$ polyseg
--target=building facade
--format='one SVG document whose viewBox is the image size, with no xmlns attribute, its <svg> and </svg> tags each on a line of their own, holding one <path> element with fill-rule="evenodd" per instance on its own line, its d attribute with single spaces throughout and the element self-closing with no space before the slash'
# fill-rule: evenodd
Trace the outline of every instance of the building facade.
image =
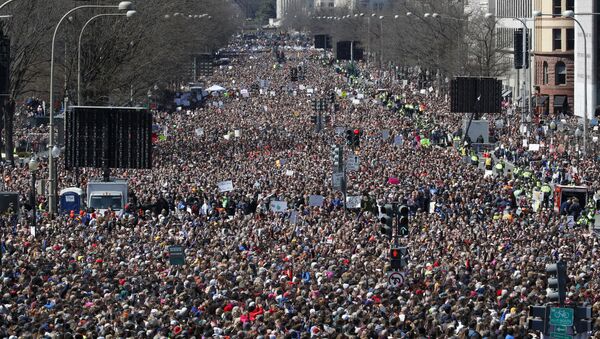
<svg viewBox="0 0 600 339">
<path fill-rule="evenodd" d="M 530 36 L 533 29 L 533 21 L 528 19 L 532 16 L 533 0 L 490 0 L 488 7 L 489 12 L 493 14 L 497 18 L 496 35 L 496 44 L 502 51 L 507 64 L 514 65 L 514 46 L 513 35 L 516 29 L 523 29 L 523 23 L 513 18 L 520 18 L 527 25 Z M 521 70 L 511 67 L 511 70 L 501 79 L 506 93 L 512 93 L 513 99 L 522 99 L 526 81 L 527 71 L 532 72 L 532 64 L 529 70 Z"/>
<path fill-rule="evenodd" d="M 580 22 L 585 33 L 587 45 L 587 59 L 584 55 L 584 44 L 583 33 L 577 24 L 575 24 L 575 49 L 574 47 L 575 71 L 574 102 L 574 113 L 580 117 L 584 116 L 585 107 L 584 103 L 585 81 L 584 83 L 585 73 L 584 62 L 587 62 L 587 118 L 600 115 L 600 109 L 598 105 L 600 94 L 600 87 L 596 85 L 600 77 L 600 34 L 597 33 L 600 28 L 600 16 L 594 15 L 575 15 L 575 18 Z M 576 0 L 574 5 L 575 13 L 600 13 L 600 3 L 597 1 L 588 1 Z"/>
<path fill-rule="evenodd" d="M 536 103 L 537 113 L 572 113 L 574 104 L 575 66 L 574 57 L 575 43 L 574 24 L 573 20 L 561 17 L 564 10 L 574 10 L 574 0 L 535 0 L 534 9 L 540 11 L 545 15 L 535 18 L 534 47 L 535 56 L 534 58 L 535 66 Z"/>
</svg>

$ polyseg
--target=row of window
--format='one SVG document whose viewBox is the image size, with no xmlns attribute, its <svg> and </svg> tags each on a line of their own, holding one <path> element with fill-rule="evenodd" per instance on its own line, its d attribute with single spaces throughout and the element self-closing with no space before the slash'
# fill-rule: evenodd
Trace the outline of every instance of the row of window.
<svg viewBox="0 0 600 339">
<path fill-rule="evenodd" d="M 553 40 L 553 45 L 552 49 L 555 50 L 561 50 L 562 48 L 562 29 L 558 28 L 552 30 Z M 574 29 L 570 28 L 566 30 L 566 44 L 567 42 L 566 50 L 574 50 L 575 46 L 575 42 Z"/>
<path fill-rule="evenodd" d="M 563 5 L 562 7 L 563 0 L 553 0 L 553 15 L 556 16 L 560 16 L 563 12 L 564 10 L 569 10 L 573 11 L 574 9 L 574 0 L 566 0 L 565 7 L 563 11 Z"/>
<path fill-rule="evenodd" d="M 565 63 L 560 61 L 555 64 L 555 85 L 565 85 L 567 80 L 567 69 Z M 549 75 L 548 64 L 545 60 L 543 63 L 543 76 L 542 83 L 546 86 L 549 82 Z"/>
</svg>

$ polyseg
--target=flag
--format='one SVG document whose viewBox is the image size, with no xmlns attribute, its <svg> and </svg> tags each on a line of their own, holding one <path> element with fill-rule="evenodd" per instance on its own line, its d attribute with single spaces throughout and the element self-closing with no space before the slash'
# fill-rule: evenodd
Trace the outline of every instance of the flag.
<svg viewBox="0 0 600 339">
<path fill-rule="evenodd" d="M 287 202 L 285 201 L 271 201 L 270 206 L 270 210 L 274 212 L 283 212 L 287 211 Z"/>
</svg>

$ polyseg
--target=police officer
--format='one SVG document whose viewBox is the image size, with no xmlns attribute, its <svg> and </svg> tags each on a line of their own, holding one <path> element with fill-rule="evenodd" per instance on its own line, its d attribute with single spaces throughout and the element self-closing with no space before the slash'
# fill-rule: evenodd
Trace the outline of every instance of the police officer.
<svg viewBox="0 0 600 339">
<path fill-rule="evenodd" d="M 473 152 L 471 156 L 471 161 L 472 165 L 477 166 L 478 166 L 479 162 L 479 159 L 476 153 Z"/>
<path fill-rule="evenodd" d="M 486 157 L 485 160 L 485 167 L 487 171 L 492 170 L 492 164 L 493 166 L 492 162 L 493 162 L 491 157 Z"/>
<path fill-rule="evenodd" d="M 552 196 L 552 190 L 551 186 L 547 183 L 544 183 L 541 187 L 540 189 L 543 194 L 543 201 L 542 203 L 543 207 L 548 207 L 550 197 Z"/>
</svg>

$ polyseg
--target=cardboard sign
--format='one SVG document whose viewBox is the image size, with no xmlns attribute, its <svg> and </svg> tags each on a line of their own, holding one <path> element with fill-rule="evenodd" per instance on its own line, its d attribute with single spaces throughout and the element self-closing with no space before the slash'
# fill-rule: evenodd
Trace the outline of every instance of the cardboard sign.
<svg viewBox="0 0 600 339">
<path fill-rule="evenodd" d="M 361 207 L 362 196 L 348 196 L 346 199 L 346 208 L 351 209 L 360 209 Z"/>
<path fill-rule="evenodd" d="M 309 206 L 314 207 L 322 207 L 324 201 L 324 197 L 320 195 L 310 195 L 309 198 Z"/>
<path fill-rule="evenodd" d="M 223 181 L 218 183 L 219 192 L 223 193 L 224 192 L 233 191 L 233 184 L 231 180 L 226 180 L 228 181 Z"/>
<path fill-rule="evenodd" d="M 169 257 L 169 261 L 171 265 L 184 265 L 185 261 L 185 254 L 183 246 L 169 246 L 168 249 Z"/>
</svg>

